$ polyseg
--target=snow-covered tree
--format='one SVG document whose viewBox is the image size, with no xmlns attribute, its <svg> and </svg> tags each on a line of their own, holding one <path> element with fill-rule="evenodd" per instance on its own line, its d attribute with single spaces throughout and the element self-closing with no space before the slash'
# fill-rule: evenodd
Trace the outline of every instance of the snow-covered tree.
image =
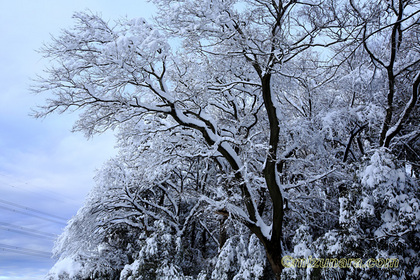
<svg viewBox="0 0 420 280">
<path fill-rule="evenodd" d="M 196 275 L 209 264 L 208 258 L 216 254 L 219 246 L 218 231 L 210 231 L 209 229 L 217 228 L 218 223 L 215 213 L 206 213 L 204 201 L 200 197 L 206 192 L 207 184 L 211 179 L 206 175 L 211 172 L 204 160 L 193 160 L 178 162 L 180 169 L 176 169 L 176 163 L 172 162 L 172 169 L 151 174 L 146 161 L 128 159 L 138 156 L 125 154 L 122 149 L 119 157 L 111 160 L 106 164 L 97 177 L 97 185 L 91 192 L 84 205 L 70 222 L 58 240 L 54 249 L 59 260 L 48 276 L 52 278 L 67 274 L 79 275 L 84 279 L 117 279 L 124 267 L 137 259 L 137 265 L 141 265 L 141 272 L 137 271 L 139 279 L 155 279 L 160 274 L 165 279 L 161 268 L 166 266 L 179 269 L 178 274 Z M 143 157 L 149 151 L 142 151 Z M 75 264 L 69 268 L 67 263 Z"/>
<path fill-rule="evenodd" d="M 106 166 L 89 201 L 69 224 L 57 247 L 65 263 L 86 263 L 107 252 L 105 247 L 114 244 L 121 250 L 116 259 L 108 257 L 102 266 L 122 270 L 122 279 L 147 279 L 145 273 L 163 279 L 180 279 L 184 277 L 254 279 L 265 277 L 265 265 L 269 263 L 276 279 L 280 279 L 283 271 L 282 256 L 292 252 L 297 256 L 328 246 L 335 247 L 335 251 L 320 249 L 319 254 L 342 253 L 350 247 L 331 244 L 333 238 L 352 239 L 357 237 L 341 229 L 351 230 L 351 226 L 343 223 L 346 211 L 345 202 L 355 203 L 357 214 L 370 205 L 377 211 L 397 211 L 407 204 L 417 216 L 416 200 L 407 200 L 417 183 L 415 178 L 406 189 L 399 184 L 390 184 L 407 195 L 394 207 L 373 198 L 385 196 L 371 189 L 384 190 L 377 184 L 365 191 L 351 192 L 352 188 L 366 188 L 366 162 L 380 156 L 375 151 L 382 146 L 402 159 L 403 154 L 410 154 L 406 166 L 416 171 L 419 141 L 417 94 L 419 90 L 420 74 L 419 35 L 419 3 L 415 1 L 308 1 L 160 0 L 155 2 L 160 11 L 156 23 L 151 24 L 142 19 L 122 19 L 112 24 L 90 13 L 75 13 L 76 25 L 63 33 L 44 48 L 44 54 L 54 62 L 34 88 L 36 92 L 52 91 L 53 97 L 36 113 L 39 118 L 54 112 L 79 110 L 81 114 L 74 128 L 90 136 L 108 129 L 117 129 L 120 155 Z M 197 266 L 188 255 L 207 259 L 208 266 Z M 403 227 L 397 234 L 412 235 L 418 228 Z M 88 227 L 85 234 L 73 237 L 74 227 Z M 287 270 L 286 277 L 302 277 L 299 272 Z M 171 259 L 158 259 L 160 254 L 178 256 Z M 362 218 L 352 226 L 367 227 Z M 377 231 L 389 220 L 378 220 Z M 87 232 L 98 234 L 93 243 Z M 308 269 L 306 276 L 318 274 Z M 263 247 L 266 259 L 260 256 Z"/>
<path fill-rule="evenodd" d="M 418 117 L 418 96 L 420 80 L 420 63 L 419 42 L 414 43 L 413 38 L 419 37 L 419 1 L 349 1 L 346 7 L 339 10 L 348 14 L 341 17 L 347 30 L 352 30 L 355 39 L 333 48 L 333 52 L 341 65 L 330 86 L 340 93 L 340 101 L 325 119 L 331 140 L 343 147 L 340 152 L 343 159 L 343 165 L 337 168 L 337 179 L 327 185 L 334 186 L 326 194 L 325 204 L 331 203 L 330 213 L 339 214 L 324 230 L 318 230 L 310 223 L 301 223 L 292 239 L 291 255 L 298 259 L 311 257 L 324 259 L 361 258 L 365 261 L 370 258 L 379 259 L 395 259 L 399 261 L 398 268 L 380 267 L 367 267 L 336 269 L 328 269 L 328 265 L 314 268 L 287 269 L 284 273 L 287 278 L 334 279 L 406 279 L 419 277 L 419 263 L 415 256 L 418 252 L 418 218 L 420 213 L 417 206 L 419 198 L 417 190 L 419 186 L 417 173 L 419 128 Z"/>
</svg>

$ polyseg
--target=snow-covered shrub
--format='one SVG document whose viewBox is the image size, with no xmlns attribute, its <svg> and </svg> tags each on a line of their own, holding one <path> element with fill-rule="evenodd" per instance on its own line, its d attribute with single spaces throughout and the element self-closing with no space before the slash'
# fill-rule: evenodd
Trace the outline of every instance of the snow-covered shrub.
<svg viewBox="0 0 420 280">
<path fill-rule="evenodd" d="M 284 272 L 285 279 L 358 279 L 415 279 L 420 263 L 417 253 L 420 249 L 420 211 L 419 207 L 420 201 L 417 182 L 410 177 L 406 175 L 404 165 L 398 162 L 392 154 L 386 149 L 374 150 L 363 166 L 360 171 L 356 171 L 356 181 L 348 184 L 341 191 L 337 202 L 340 206 L 336 229 L 329 230 L 312 241 L 313 234 L 309 226 L 300 226 L 293 240 L 293 251 L 289 253 L 291 257 L 299 259 L 315 258 L 328 259 L 361 259 L 360 267 L 352 265 L 341 268 L 316 268 L 312 267 L 296 268 L 287 268 Z M 398 260 L 393 265 L 398 267 L 370 267 L 366 264 L 369 259 L 382 260 Z"/>
<path fill-rule="evenodd" d="M 211 274 L 211 280 L 231 280 L 262 279 L 264 275 L 264 270 L 267 265 L 264 249 L 257 238 L 253 234 L 252 236 L 242 235 L 237 235 L 228 239 L 215 260 L 215 265 Z"/>
</svg>

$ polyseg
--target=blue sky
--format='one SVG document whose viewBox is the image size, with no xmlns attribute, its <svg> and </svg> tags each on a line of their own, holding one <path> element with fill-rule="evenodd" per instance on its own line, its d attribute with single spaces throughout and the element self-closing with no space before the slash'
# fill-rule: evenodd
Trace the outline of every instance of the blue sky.
<svg viewBox="0 0 420 280">
<path fill-rule="evenodd" d="M 94 183 L 95 170 L 105 161 L 115 153 L 112 132 L 87 140 L 81 134 L 70 133 L 76 115 L 53 115 L 43 120 L 37 120 L 29 117 L 30 109 L 43 102 L 44 97 L 31 94 L 28 89 L 33 78 L 40 73 L 47 63 L 36 50 L 42 47 L 43 42 L 48 42 L 51 35 L 58 35 L 61 30 L 72 25 L 72 13 L 88 9 L 102 14 L 104 18 L 112 20 L 123 16 L 151 18 L 153 8 L 143 0 L 121 0 L 117 1 L 97 0 L 74 1 L 44 0 L 20 0 L 8 1 L 2 0 L 0 4 L 0 34 L 1 38 L 0 51 L 0 280 L 7 279 L 42 279 L 54 262 L 48 255 L 53 245 L 54 236 L 60 233 L 65 224 L 76 212 Z"/>
</svg>

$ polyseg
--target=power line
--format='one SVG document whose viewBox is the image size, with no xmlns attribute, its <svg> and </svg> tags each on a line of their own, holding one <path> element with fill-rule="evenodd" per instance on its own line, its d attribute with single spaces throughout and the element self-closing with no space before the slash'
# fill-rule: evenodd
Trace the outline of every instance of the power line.
<svg viewBox="0 0 420 280">
<path fill-rule="evenodd" d="M 0 245 L 0 249 L 1 251 L 5 251 L 21 254 L 26 255 L 39 257 L 46 258 L 50 259 L 52 257 L 50 256 L 49 256 L 41 254 L 34 253 L 21 251 L 19 250 L 12 249 L 6 248 L 2 248 Z"/>
<path fill-rule="evenodd" d="M 2 226 L 0 226 L 0 230 L 2 230 L 17 233 L 25 235 L 27 235 L 39 238 L 50 240 L 54 240 L 54 238 L 41 235 L 29 233 L 30 232 L 26 232 L 18 230 L 17 230 L 10 228 L 6 228 Z"/>
<path fill-rule="evenodd" d="M 6 223 L 0 223 L 0 230 L 2 230 L 31 236 L 44 239 L 50 240 L 54 240 L 56 237 L 55 235 L 38 231 L 12 225 L 2 225 Z"/>
<path fill-rule="evenodd" d="M 58 224 L 64 225 L 68 225 L 66 223 L 58 221 L 44 217 L 34 214 L 27 212 L 26 212 L 19 210 L 4 206 L 0 205 L 0 208 L 3 209 L 17 213 L 18 213 L 26 215 L 35 217 L 41 219 Z"/>
<path fill-rule="evenodd" d="M 24 187 L 19 187 L 13 184 L 7 183 L 8 182 L 3 182 L 1 183 L 7 185 L 10 187 L 21 190 L 26 192 L 30 192 L 35 195 L 43 198 L 47 198 L 52 199 L 57 201 L 74 203 L 80 204 L 80 201 L 73 198 L 71 198 L 62 194 L 40 186 L 39 185 L 29 184 L 28 182 L 24 181 L 21 179 L 17 179 L 9 175 L 4 174 L 0 173 L 0 176 L 6 178 L 10 178 L 14 180 L 18 180 L 23 184 L 27 186 L 31 186 L 31 189 L 29 189 Z M 44 191 L 43 192 L 43 193 L 36 192 L 32 190 L 34 188 Z M 48 194 L 44 192 L 48 192 L 50 194 Z"/>
<path fill-rule="evenodd" d="M 12 246 L 5 244 L 1 244 L 0 242 L 0 249 L 4 251 L 8 251 L 26 255 L 39 256 L 37 257 L 51 258 L 52 254 L 48 252 L 31 249 L 14 246 Z"/>
<path fill-rule="evenodd" d="M 67 221 L 67 219 L 51 214 L 32 208 L 28 207 L 15 203 L 11 202 L 1 199 L 0 198 L 0 203 L 1 203 L 12 206 L 23 209 L 29 211 L 35 212 L 43 215 L 53 217 L 53 218 L 65 221 Z"/>
<path fill-rule="evenodd" d="M 0 226 L 10 227 L 12 228 L 16 228 L 23 231 L 26 231 L 34 233 L 41 235 L 43 235 L 48 236 L 53 238 L 57 237 L 57 234 L 54 234 L 41 231 L 25 227 L 19 226 L 12 224 L 8 223 L 0 222 Z"/>
</svg>

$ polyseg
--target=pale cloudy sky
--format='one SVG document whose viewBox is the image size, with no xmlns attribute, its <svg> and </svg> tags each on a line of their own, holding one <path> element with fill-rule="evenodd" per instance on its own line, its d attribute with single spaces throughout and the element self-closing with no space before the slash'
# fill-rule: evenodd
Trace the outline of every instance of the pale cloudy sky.
<svg viewBox="0 0 420 280">
<path fill-rule="evenodd" d="M 102 14 L 105 19 L 117 19 L 122 16 L 151 18 L 153 7 L 143 0 L 76 0 L 69 1 L 53 0 L 16 0 L 12 1 L 0 0 L 0 233 L 0 280 L 7 279 L 42 279 L 54 262 L 48 254 L 52 247 L 55 235 L 60 233 L 67 220 L 74 215 L 83 202 L 84 198 L 94 183 L 93 178 L 96 169 L 101 167 L 102 163 L 115 153 L 112 132 L 89 140 L 85 139 L 82 134 L 75 134 L 70 132 L 73 122 L 77 116 L 67 115 L 53 115 L 44 120 L 37 120 L 28 116 L 31 108 L 43 102 L 43 96 L 31 95 L 28 89 L 31 83 L 31 79 L 41 72 L 46 63 L 37 51 L 44 42 L 48 42 L 51 35 L 58 35 L 61 30 L 72 25 L 72 12 L 88 10 Z"/>
</svg>

